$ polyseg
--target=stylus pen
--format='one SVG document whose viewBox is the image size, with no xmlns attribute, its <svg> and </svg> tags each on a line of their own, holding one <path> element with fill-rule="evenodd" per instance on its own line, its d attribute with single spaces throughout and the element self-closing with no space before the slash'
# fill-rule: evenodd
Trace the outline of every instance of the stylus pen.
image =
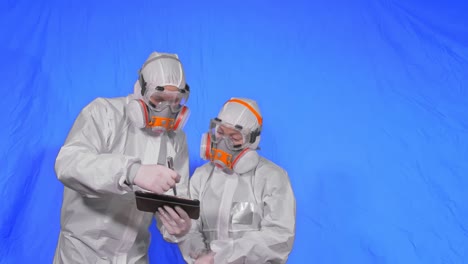
<svg viewBox="0 0 468 264">
<path fill-rule="evenodd" d="M 168 155 L 167 160 L 168 168 L 172 170 L 174 170 L 173 165 L 173 158 L 169 156 Z M 174 185 L 173 190 L 175 196 L 177 196 L 177 192 L 176 185 Z"/>
</svg>

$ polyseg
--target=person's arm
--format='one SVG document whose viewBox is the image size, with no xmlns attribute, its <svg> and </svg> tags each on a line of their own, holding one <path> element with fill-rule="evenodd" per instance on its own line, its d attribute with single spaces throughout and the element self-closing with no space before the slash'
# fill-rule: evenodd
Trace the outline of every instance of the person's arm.
<svg viewBox="0 0 468 264">
<path fill-rule="evenodd" d="M 184 240 L 179 243 L 179 247 L 185 261 L 190 264 L 194 262 L 197 257 L 209 251 L 205 243 L 205 239 L 202 232 L 202 214 L 200 211 L 200 217 L 196 220 L 192 220 L 192 225 L 190 230 L 184 238 Z M 204 179 L 203 178 L 207 177 L 206 173 L 210 173 L 205 169 L 207 168 L 197 168 L 190 180 L 190 198 L 200 200 L 201 183 Z"/>
<path fill-rule="evenodd" d="M 257 180 L 255 190 L 263 190 L 262 195 L 262 200 L 264 207 L 264 212 L 260 230 L 246 232 L 241 238 L 222 241 L 218 240 L 212 241 L 211 246 L 211 250 L 215 253 L 214 258 L 214 263 L 285 263 L 292 248 L 295 236 L 295 198 L 287 174 L 284 170 L 268 166 L 262 168 L 258 168 L 256 174 L 268 175 L 268 177 L 261 177 Z"/>
<path fill-rule="evenodd" d="M 110 153 L 110 148 L 121 130 L 126 128 L 123 118 L 123 116 L 117 114 L 117 109 L 105 99 L 96 99 L 82 110 L 73 125 L 64 144 L 60 150 L 55 163 L 55 169 L 57 177 L 64 185 L 78 192 L 84 196 L 91 197 L 97 197 L 103 194 L 110 193 L 115 193 L 119 194 L 131 191 L 131 189 L 125 182 L 130 174 L 135 174 L 139 167 L 140 161 L 138 158 L 127 156 L 120 154 Z"/>
<path fill-rule="evenodd" d="M 176 146 L 176 155 L 174 158 L 174 169 L 181 177 L 179 182 L 176 186 L 177 190 L 177 196 L 184 198 L 190 198 L 189 189 L 189 162 L 188 145 L 186 141 L 186 137 L 184 133 L 179 134 L 179 139 Z M 157 226 L 166 241 L 175 243 L 179 242 L 184 239 L 184 236 L 178 236 L 170 234 L 168 230 L 163 224 L 161 217 L 157 213 L 155 215 Z M 174 195 L 173 190 L 169 190 L 166 194 L 170 195 Z M 181 228 L 185 227 L 182 223 Z M 186 219 L 186 221 L 191 221 L 190 219 Z"/>
</svg>

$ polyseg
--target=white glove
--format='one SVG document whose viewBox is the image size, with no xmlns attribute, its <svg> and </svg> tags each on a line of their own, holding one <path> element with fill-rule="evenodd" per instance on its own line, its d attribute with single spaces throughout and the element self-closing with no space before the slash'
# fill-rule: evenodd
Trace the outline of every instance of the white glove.
<svg viewBox="0 0 468 264">
<path fill-rule="evenodd" d="M 168 206 L 164 206 L 164 209 L 161 207 L 158 208 L 158 212 L 156 213 L 159 217 L 169 234 L 173 235 L 177 237 L 181 237 L 188 233 L 191 227 L 191 220 L 187 213 L 181 208 L 176 205 L 175 210 Z"/>
<path fill-rule="evenodd" d="M 173 187 L 180 181 L 180 175 L 176 172 L 164 166 L 158 165 L 141 165 L 139 168 L 133 181 L 135 185 L 136 185 L 144 189 L 161 195 Z"/>
<path fill-rule="evenodd" d="M 213 252 L 209 252 L 209 253 L 202 255 L 195 260 L 194 264 L 214 264 L 214 257 L 215 253 Z"/>
</svg>

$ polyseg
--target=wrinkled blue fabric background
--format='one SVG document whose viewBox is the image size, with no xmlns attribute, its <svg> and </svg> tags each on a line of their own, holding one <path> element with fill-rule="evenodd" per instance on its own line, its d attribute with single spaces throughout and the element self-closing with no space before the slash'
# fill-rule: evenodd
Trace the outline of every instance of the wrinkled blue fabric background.
<svg viewBox="0 0 468 264">
<path fill-rule="evenodd" d="M 55 178 L 54 165 L 56 155 L 81 108 L 97 97 L 125 96 L 132 92 L 138 69 L 152 50 L 178 53 L 184 64 L 192 91 L 188 105 L 193 112 L 186 128 L 190 147 L 191 171 L 203 162 L 199 157 L 200 137 L 225 100 L 232 96 L 253 98 L 258 101 L 265 119 L 260 153 L 288 170 L 297 200 L 297 235 L 289 263 L 468 263 L 468 145 L 468 5 L 466 1 L 341 0 L 315 1 L 168 1 L 5 0 L 0 2 L 0 87 L 1 91 L 0 222 L 0 263 L 51 263 L 58 237 L 63 185 Z M 164 242 L 154 227 L 150 255 L 150 263 L 183 263 L 177 246 Z"/>
</svg>

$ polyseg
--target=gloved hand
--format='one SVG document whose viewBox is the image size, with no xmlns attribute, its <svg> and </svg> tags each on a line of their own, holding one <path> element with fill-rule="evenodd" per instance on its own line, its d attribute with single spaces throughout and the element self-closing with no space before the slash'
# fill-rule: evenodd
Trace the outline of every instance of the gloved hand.
<svg viewBox="0 0 468 264">
<path fill-rule="evenodd" d="M 158 194 L 162 194 L 167 191 L 180 181 L 180 175 L 176 172 L 164 166 L 158 165 L 141 165 L 139 168 L 133 181 L 135 185 L 136 185 L 144 189 Z"/>
<path fill-rule="evenodd" d="M 162 222 L 168 233 L 177 237 L 181 237 L 188 233 L 191 227 L 191 220 L 187 213 L 181 208 L 177 206 L 175 208 L 175 212 L 170 206 L 164 206 L 164 210 L 162 207 L 158 208 L 158 212 L 156 213 Z"/>
<path fill-rule="evenodd" d="M 213 252 L 209 252 L 209 253 L 202 255 L 195 260 L 194 264 L 214 264 L 214 257 L 215 253 Z"/>
</svg>

